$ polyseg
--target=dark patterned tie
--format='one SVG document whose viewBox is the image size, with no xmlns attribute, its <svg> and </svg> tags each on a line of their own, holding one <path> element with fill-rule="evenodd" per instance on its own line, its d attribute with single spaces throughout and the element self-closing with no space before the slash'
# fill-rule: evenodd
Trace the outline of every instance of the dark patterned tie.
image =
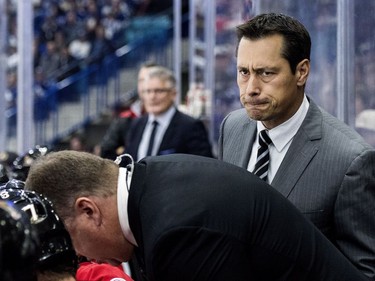
<svg viewBox="0 0 375 281">
<path fill-rule="evenodd" d="M 259 134 L 259 144 L 260 146 L 258 150 L 256 164 L 253 173 L 263 180 L 267 181 L 268 170 L 269 164 L 269 151 L 268 147 L 272 142 L 272 140 L 270 139 L 266 130 L 262 130 Z"/>
<path fill-rule="evenodd" d="M 158 123 L 155 119 L 152 124 L 153 127 L 152 128 L 151 136 L 150 137 L 149 144 L 146 156 L 150 156 L 152 153 L 153 148 L 154 144 L 155 137 L 158 125 Z"/>
</svg>

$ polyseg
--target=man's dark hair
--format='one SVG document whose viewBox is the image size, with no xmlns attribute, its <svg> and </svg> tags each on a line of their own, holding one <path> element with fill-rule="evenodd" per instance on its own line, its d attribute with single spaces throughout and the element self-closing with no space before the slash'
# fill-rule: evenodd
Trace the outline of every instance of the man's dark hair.
<svg viewBox="0 0 375 281">
<path fill-rule="evenodd" d="M 245 38 L 253 40 L 261 39 L 273 35 L 281 35 L 283 38 L 283 49 L 281 54 L 289 63 L 292 73 L 294 74 L 298 63 L 305 59 L 310 59 L 311 43 L 310 35 L 304 25 L 297 20 L 289 16 L 281 14 L 271 13 L 266 14 L 261 14 L 238 26 L 237 29 L 238 45 L 242 38 Z"/>
</svg>

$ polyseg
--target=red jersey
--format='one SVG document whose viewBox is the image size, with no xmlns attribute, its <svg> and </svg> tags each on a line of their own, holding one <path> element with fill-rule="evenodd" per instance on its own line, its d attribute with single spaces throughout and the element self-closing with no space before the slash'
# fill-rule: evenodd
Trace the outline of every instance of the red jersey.
<svg viewBox="0 0 375 281">
<path fill-rule="evenodd" d="M 113 266 L 108 264 L 102 263 L 104 264 L 100 264 L 93 262 L 83 262 L 79 264 L 79 266 L 76 275 L 76 280 L 79 281 L 133 281 L 133 279 L 125 273 L 121 265 L 117 266 Z"/>
</svg>

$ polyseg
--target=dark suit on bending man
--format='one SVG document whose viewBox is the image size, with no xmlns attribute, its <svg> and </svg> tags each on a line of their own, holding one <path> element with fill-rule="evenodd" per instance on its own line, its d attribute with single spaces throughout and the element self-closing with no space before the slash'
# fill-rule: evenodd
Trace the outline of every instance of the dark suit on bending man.
<svg viewBox="0 0 375 281">
<path fill-rule="evenodd" d="M 28 188 L 46 195 L 53 202 L 57 212 L 62 218 L 79 254 L 101 261 L 116 264 L 135 256 L 145 277 L 150 281 L 193 281 L 259 280 L 286 281 L 354 281 L 367 280 L 365 276 L 348 261 L 327 238 L 286 199 L 266 183 L 242 168 L 211 158 L 182 154 L 175 154 L 145 158 L 127 168 L 121 168 L 112 161 L 88 153 L 72 151 L 62 151 L 47 155 L 32 166 L 26 184 Z M 45 172 L 52 176 L 46 177 Z"/>
</svg>

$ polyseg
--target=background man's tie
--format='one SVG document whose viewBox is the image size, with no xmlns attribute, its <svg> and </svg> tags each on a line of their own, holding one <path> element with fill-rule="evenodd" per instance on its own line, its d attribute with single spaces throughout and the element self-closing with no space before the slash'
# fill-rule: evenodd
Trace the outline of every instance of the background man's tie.
<svg viewBox="0 0 375 281">
<path fill-rule="evenodd" d="M 268 170 L 269 166 L 269 150 L 268 146 L 272 143 L 272 140 L 269 138 L 267 130 L 263 130 L 259 133 L 259 137 L 258 139 L 260 147 L 259 147 L 257 155 L 257 159 L 255 167 L 253 171 L 253 173 L 263 180 L 267 181 Z"/>
<path fill-rule="evenodd" d="M 152 153 L 153 148 L 154 144 L 155 137 L 158 125 L 158 123 L 155 119 L 152 124 L 153 127 L 152 128 L 151 136 L 150 137 L 149 144 L 146 156 L 150 156 Z"/>
</svg>

